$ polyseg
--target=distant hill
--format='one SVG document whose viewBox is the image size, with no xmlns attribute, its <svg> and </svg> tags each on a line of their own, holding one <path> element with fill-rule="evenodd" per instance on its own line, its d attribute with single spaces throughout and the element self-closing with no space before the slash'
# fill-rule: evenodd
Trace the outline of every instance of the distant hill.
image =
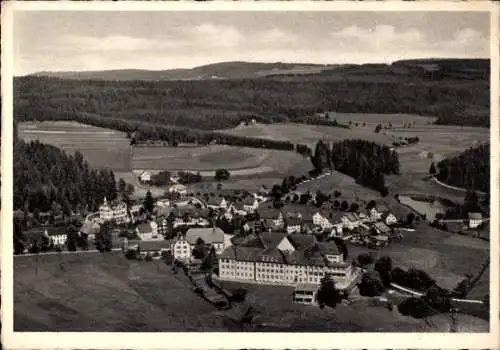
<svg viewBox="0 0 500 350">
<path fill-rule="evenodd" d="M 141 80 L 157 81 L 180 80 L 195 80 L 228 79 L 255 78 L 272 75 L 281 74 L 310 74 L 319 73 L 324 70 L 336 67 L 335 65 L 302 64 L 286 63 L 263 63 L 241 62 L 235 61 L 212 64 L 201 66 L 190 69 L 182 69 L 160 70 L 161 71 L 132 69 L 97 71 L 63 72 L 55 72 L 45 71 L 32 74 L 29 76 L 48 77 L 54 77 L 67 79 L 88 80 L 113 80 L 118 81 Z"/>
</svg>

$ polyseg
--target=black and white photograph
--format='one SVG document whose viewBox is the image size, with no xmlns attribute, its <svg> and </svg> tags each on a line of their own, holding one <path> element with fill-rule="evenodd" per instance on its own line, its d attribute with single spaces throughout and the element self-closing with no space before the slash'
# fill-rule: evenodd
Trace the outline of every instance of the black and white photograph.
<svg viewBox="0 0 500 350">
<path fill-rule="evenodd" d="M 492 62 L 492 21 L 499 22 L 492 5 L 479 10 L 336 10 L 333 4 L 326 11 L 259 9 L 214 11 L 199 6 L 193 10 L 119 10 L 89 10 L 75 4 L 74 9 L 12 10 L 12 118 L 2 123 L 12 123 L 12 198 L 1 198 L 12 205 L 12 247 L 2 253 L 12 255 L 12 332 L 40 332 L 167 333 L 171 332 L 282 333 L 273 345 L 295 333 L 489 333 L 498 328 L 498 310 L 490 312 L 490 282 L 498 283 L 498 257 L 491 261 L 491 244 L 499 239 L 495 213 L 498 209 L 497 185 L 490 185 L 490 166 L 498 154 L 490 154 L 491 130 L 498 136 L 498 115 L 492 116 L 491 84 Z"/>
</svg>

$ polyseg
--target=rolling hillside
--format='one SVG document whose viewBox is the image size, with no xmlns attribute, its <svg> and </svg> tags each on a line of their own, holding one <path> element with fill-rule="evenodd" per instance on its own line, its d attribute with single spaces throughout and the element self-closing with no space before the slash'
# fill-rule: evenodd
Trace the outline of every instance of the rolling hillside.
<svg viewBox="0 0 500 350">
<path fill-rule="evenodd" d="M 254 78 L 277 74 L 303 74 L 318 73 L 325 69 L 331 69 L 333 65 L 328 66 L 311 64 L 275 63 L 228 62 L 219 63 L 201 66 L 190 69 L 176 69 L 156 71 L 135 69 L 131 69 L 100 71 L 64 72 L 40 72 L 32 74 L 32 76 L 41 76 L 62 78 L 66 79 L 89 80 L 112 80 L 119 81 L 140 80 L 153 81 L 186 80 L 221 79 L 231 79 Z"/>
<path fill-rule="evenodd" d="M 169 267 L 160 262 L 128 261 L 119 253 L 76 254 L 16 257 L 14 261 L 14 331 L 71 331 L 130 332 L 177 331 L 186 332 L 199 331 L 242 331 L 236 319 L 240 313 L 237 306 L 228 311 L 219 311 L 192 292 L 189 282 L 181 274 L 173 275 Z M 247 302 L 259 313 L 255 320 L 267 331 L 286 331 L 333 332 L 355 332 L 378 331 L 423 332 L 448 331 L 450 319 L 444 315 L 435 316 L 439 319 L 418 320 L 400 315 L 396 310 L 390 311 L 363 301 L 350 305 L 339 305 L 333 310 L 292 304 L 290 287 L 246 285 L 248 289 Z M 467 315 L 460 315 L 460 326 L 471 332 L 484 331 L 488 328 L 487 322 Z M 228 283 L 224 286 L 230 290 L 241 285 Z"/>
</svg>

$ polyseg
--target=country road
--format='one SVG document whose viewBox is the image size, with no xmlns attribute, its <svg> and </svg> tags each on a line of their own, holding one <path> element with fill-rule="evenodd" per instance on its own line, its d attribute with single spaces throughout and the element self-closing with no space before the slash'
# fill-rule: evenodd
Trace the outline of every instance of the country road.
<svg viewBox="0 0 500 350">
<path fill-rule="evenodd" d="M 77 251 L 72 251 L 52 252 L 43 253 L 31 254 L 33 253 L 24 254 L 14 255 L 14 257 L 38 256 L 49 255 L 73 254 L 97 253 L 100 253 L 100 251 L 95 249 L 91 250 Z M 120 251 L 123 249 L 119 248 L 114 248 L 110 251 Z"/>
</svg>

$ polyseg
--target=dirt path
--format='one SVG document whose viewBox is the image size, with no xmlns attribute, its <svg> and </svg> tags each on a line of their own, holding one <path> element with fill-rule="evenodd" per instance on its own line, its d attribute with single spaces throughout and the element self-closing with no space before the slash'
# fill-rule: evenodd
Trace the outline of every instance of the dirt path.
<svg viewBox="0 0 500 350">
<path fill-rule="evenodd" d="M 462 192 L 467 192 L 467 190 L 463 188 L 448 185 L 438 180 L 437 178 L 433 177 L 432 178 L 433 181 L 441 186 L 446 187 L 446 188 Z M 475 192 L 478 194 L 483 195 L 488 195 L 484 192 L 476 190 Z"/>
</svg>

